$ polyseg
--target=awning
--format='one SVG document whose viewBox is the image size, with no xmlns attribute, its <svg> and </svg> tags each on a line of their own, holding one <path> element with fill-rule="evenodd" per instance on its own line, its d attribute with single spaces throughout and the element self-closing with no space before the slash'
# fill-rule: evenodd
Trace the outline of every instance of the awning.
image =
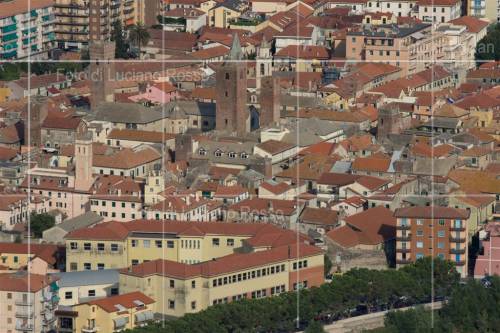
<svg viewBox="0 0 500 333">
<path fill-rule="evenodd" d="M 154 315 L 153 311 L 149 310 L 144 312 L 146 318 L 145 320 L 147 321 L 152 320 L 154 319 Z"/>
<path fill-rule="evenodd" d="M 135 321 L 138 322 L 142 322 L 146 320 L 145 318 L 145 314 L 144 312 L 140 312 L 140 313 L 135 314 Z"/>
<path fill-rule="evenodd" d="M 152 320 L 154 319 L 154 315 L 152 311 L 151 310 L 147 310 L 136 314 L 135 316 L 135 320 L 136 322 L 140 322 Z"/>
<path fill-rule="evenodd" d="M 121 328 L 127 324 L 128 322 L 128 317 L 120 317 L 113 319 L 115 327 L 115 329 Z"/>
</svg>

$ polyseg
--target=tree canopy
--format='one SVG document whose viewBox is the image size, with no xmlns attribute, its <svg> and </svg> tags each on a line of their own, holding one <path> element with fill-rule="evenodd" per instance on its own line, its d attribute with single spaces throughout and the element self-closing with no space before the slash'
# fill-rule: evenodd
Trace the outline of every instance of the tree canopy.
<svg viewBox="0 0 500 333">
<path fill-rule="evenodd" d="M 488 32 L 486 36 L 481 39 L 478 43 L 476 47 L 476 51 L 475 55 L 477 61 L 493 60 L 497 61 L 500 60 L 500 23 L 495 24 Z"/>
<path fill-rule="evenodd" d="M 30 217 L 30 225 L 31 231 L 36 238 L 41 238 L 44 231 L 54 226 L 55 224 L 55 218 L 51 215 L 47 213 L 37 214 L 32 213 Z"/>
<path fill-rule="evenodd" d="M 475 280 L 470 280 L 465 284 L 456 285 L 449 299 L 441 310 L 435 312 L 433 318 L 430 311 L 422 308 L 401 312 L 390 312 L 386 315 L 384 328 L 375 330 L 373 332 L 382 333 L 417 333 L 421 332 L 442 333 L 467 333 L 498 332 L 500 327 L 500 279 L 497 277 L 492 277 L 490 286 L 486 287 L 480 282 Z"/>
</svg>

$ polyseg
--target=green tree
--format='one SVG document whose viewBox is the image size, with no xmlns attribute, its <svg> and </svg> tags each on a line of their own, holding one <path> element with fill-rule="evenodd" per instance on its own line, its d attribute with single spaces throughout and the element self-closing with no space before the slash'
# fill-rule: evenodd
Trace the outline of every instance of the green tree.
<svg viewBox="0 0 500 333">
<path fill-rule="evenodd" d="M 30 224 L 31 231 L 36 238 L 41 238 L 44 231 L 54 226 L 55 224 L 55 218 L 51 215 L 47 213 L 38 214 L 32 213 L 29 220 Z"/>
<path fill-rule="evenodd" d="M 325 278 L 329 273 L 330 275 L 331 270 L 333 266 L 333 264 L 330 258 L 325 253 L 324 258 L 324 272 Z"/>
<path fill-rule="evenodd" d="M 149 41 L 150 37 L 150 35 L 147 29 L 142 22 L 138 22 L 137 24 L 133 25 L 129 28 L 129 38 L 132 44 L 138 48 L 139 58 L 141 57 L 141 47 L 146 45 Z"/>
<path fill-rule="evenodd" d="M 312 321 L 308 326 L 304 332 L 307 333 L 325 333 L 325 329 L 324 331 L 323 326 L 320 322 L 316 321 Z"/>
<path fill-rule="evenodd" d="M 115 58 L 120 59 L 128 59 L 128 46 L 124 38 L 123 29 L 122 24 L 120 20 L 118 20 L 114 22 L 113 27 L 113 32 L 111 36 L 111 40 L 115 42 Z"/>
<path fill-rule="evenodd" d="M 500 23 L 495 24 L 488 32 L 486 36 L 481 39 L 476 46 L 476 50 L 475 55 L 477 61 L 479 62 L 487 60 L 493 60 L 497 61 L 500 60 Z"/>
</svg>

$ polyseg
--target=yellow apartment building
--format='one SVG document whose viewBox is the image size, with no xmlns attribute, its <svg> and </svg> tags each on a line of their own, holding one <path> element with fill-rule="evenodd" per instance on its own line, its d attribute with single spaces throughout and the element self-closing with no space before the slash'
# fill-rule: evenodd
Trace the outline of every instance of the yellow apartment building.
<svg viewBox="0 0 500 333">
<path fill-rule="evenodd" d="M 122 268 L 158 259 L 164 259 L 179 263 L 194 264 L 229 255 L 237 249 L 251 246 L 257 250 L 264 250 L 275 246 L 277 241 L 294 243 L 296 235 L 293 231 L 282 229 L 273 225 L 250 223 L 241 224 L 235 223 L 209 222 L 187 222 L 164 220 L 137 220 L 129 222 L 106 222 L 91 228 L 76 229 L 65 236 L 66 250 L 66 264 L 68 271 L 89 270 L 115 268 Z"/>
<path fill-rule="evenodd" d="M 136 291 L 110 297 L 102 298 L 73 306 L 72 310 L 75 320 L 75 324 L 71 332 L 112 332 L 124 330 L 147 325 L 148 322 L 154 319 L 152 309 L 154 305 L 154 300 L 140 292 Z"/>
<path fill-rule="evenodd" d="M 324 262 L 322 250 L 314 246 L 300 243 L 299 248 L 295 244 L 278 246 L 265 250 L 260 250 L 257 242 L 255 248 L 247 248 L 248 253 L 236 253 L 201 263 L 191 265 L 160 259 L 132 266 L 121 270 L 120 279 L 120 287 L 123 292 L 138 290 L 155 300 L 154 311 L 159 316 L 171 316 L 178 317 L 203 310 L 212 305 L 237 301 L 245 298 L 252 299 L 274 296 L 284 292 L 321 285 L 324 281 Z"/>
<path fill-rule="evenodd" d="M 4 266 L 11 270 L 17 270 L 27 266 L 30 261 L 35 258 L 39 258 L 46 262 L 49 266 L 53 267 L 56 265 L 59 251 L 57 246 L 45 244 L 30 244 L 30 246 L 26 243 L 0 243 L 0 266 Z"/>
</svg>

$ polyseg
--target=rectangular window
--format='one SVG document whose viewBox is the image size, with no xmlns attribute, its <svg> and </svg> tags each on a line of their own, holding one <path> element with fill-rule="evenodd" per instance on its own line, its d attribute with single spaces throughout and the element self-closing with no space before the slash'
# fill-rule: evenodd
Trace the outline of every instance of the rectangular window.
<svg viewBox="0 0 500 333">
<path fill-rule="evenodd" d="M 169 240 L 168 242 L 167 240 L 167 248 L 174 248 L 174 241 Z"/>
<path fill-rule="evenodd" d="M 155 243 L 156 247 L 158 248 L 162 248 L 162 241 L 160 240 L 156 240 Z"/>
<path fill-rule="evenodd" d="M 98 243 L 97 246 L 98 251 L 104 251 L 105 247 L 105 244 L 103 243 Z"/>
<path fill-rule="evenodd" d="M 191 308 L 192 310 L 196 310 L 196 301 L 192 301 L 191 304 Z"/>
<path fill-rule="evenodd" d="M 439 219 L 439 225 L 444 226 L 445 224 L 445 220 L 443 219 Z"/>
<path fill-rule="evenodd" d="M 169 280 L 169 284 L 170 288 L 174 288 L 175 286 L 175 280 L 171 280 L 173 279 Z"/>
<path fill-rule="evenodd" d="M 91 263 L 85 263 L 83 264 L 84 270 L 91 270 Z"/>
<path fill-rule="evenodd" d="M 118 244 L 116 244 L 112 243 L 110 246 L 112 252 L 117 252 L 118 250 Z"/>
<path fill-rule="evenodd" d="M 70 300 L 72 299 L 72 292 L 65 292 L 65 299 Z"/>
<path fill-rule="evenodd" d="M 219 238 L 213 238 L 212 241 L 212 245 L 215 246 L 219 246 L 220 242 L 219 244 Z"/>
<path fill-rule="evenodd" d="M 78 243 L 75 242 L 71 242 L 70 245 L 70 249 L 73 250 L 77 250 L 78 248 Z"/>
<path fill-rule="evenodd" d="M 230 238 L 228 238 L 227 241 L 227 246 L 233 247 L 234 245 L 234 239 Z"/>
<path fill-rule="evenodd" d="M 95 297 L 96 295 L 96 294 L 95 290 L 89 290 L 88 293 L 88 297 Z"/>
<path fill-rule="evenodd" d="M 423 242 L 417 242 L 416 245 L 417 248 L 423 248 Z"/>
<path fill-rule="evenodd" d="M 99 270 L 103 270 L 105 267 L 104 263 L 98 263 L 97 266 L 98 271 Z"/>
<path fill-rule="evenodd" d="M 175 309 L 175 300 L 169 300 L 168 303 L 169 309 Z"/>
<path fill-rule="evenodd" d="M 418 237 L 422 237 L 424 233 L 423 234 L 423 230 L 417 230 L 417 235 Z"/>
<path fill-rule="evenodd" d="M 91 249 L 91 243 L 84 243 L 84 250 L 86 251 L 90 251 Z"/>
<path fill-rule="evenodd" d="M 439 238 L 441 238 L 445 237 L 445 231 L 441 230 L 437 232 L 437 234 Z"/>
<path fill-rule="evenodd" d="M 191 283 L 191 286 L 193 289 L 196 288 L 196 282 L 194 279 Z"/>
<path fill-rule="evenodd" d="M 437 246 L 439 249 L 443 249 L 444 247 L 444 243 L 442 242 L 438 242 Z"/>
<path fill-rule="evenodd" d="M 423 225 L 423 220 L 419 219 L 417 219 L 416 222 L 417 225 Z"/>
<path fill-rule="evenodd" d="M 133 247 L 137 247 L 138 243 L 139 242 L 135 239 L 132 239 L 131 242 L 131 246 Z"/>
</svg>

